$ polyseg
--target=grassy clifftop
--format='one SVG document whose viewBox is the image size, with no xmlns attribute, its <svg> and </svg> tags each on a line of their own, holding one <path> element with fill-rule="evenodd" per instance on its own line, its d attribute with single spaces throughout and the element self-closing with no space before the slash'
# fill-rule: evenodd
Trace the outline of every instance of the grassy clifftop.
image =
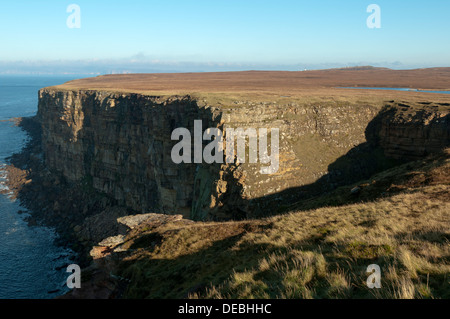
<svg viewBox="0 0 450 319">
<path fill-rule="evenodd" d="M 281 71 L 254 71 L 232 72 L 191 73 L 141 74 L 107 75 L 71 81 L 52 88 L 59 91 L 75 91 L 92 90 L 109 92 L 136 93 L 153 96 L 164 97 L 179 95 L 190 95 L 207 99 L 207 103 L 215 104 L 218 100 L 224 104 L 229 101 L 247 99 L 252 101 L 295 98 L 320 100 L 324 97 L 332 97 L 337 100 L 344 98 L 345 101 L 356 100 L 365 100 L 368 94 L 366 90 L 346 90 L 339 87 L 386 87 L 440 90 L 450 90 L 450 68 L 438 68 L 407 70 L 394 70 L 379 68 L 350 68 L 293 72 Z M 422 92 L 376 91 L 370 91 L 371 99 L 400 99 L 413 101 L 426 99 L 427 94 Z M 434 102 L 447 101 L 446 94 L 434 94 Z"/>
<path fill-rule="evenodd" d="M 450 149 L 443 154 L 390 169 L 356 185 L 341 187 L 332 193 L 294 205 L 281 215 L 264 219 L 222 223 L 169 222 L 158 226 L 144 223 L 129 232 L 122 247 L 117 272 L 129 281 L 124 297 L 133 298 L 394 298 L 449 298 L 450 214 Z M 371 290 L 366 287 L 366 268 L 372 264 L 379 264 L 382 272 L 382 288 Z"/>
</svg>

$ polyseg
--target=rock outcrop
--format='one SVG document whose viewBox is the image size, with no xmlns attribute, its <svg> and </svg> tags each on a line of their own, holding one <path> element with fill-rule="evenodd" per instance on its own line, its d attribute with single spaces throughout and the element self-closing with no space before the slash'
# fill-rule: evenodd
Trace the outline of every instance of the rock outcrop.
<svg viewBox="0 0 450 319">
<path fill-rule="evenodd" d="M 439 152 L 446 147 L 450 146 L 450 104 L 440 103 L 421 103 L 417 105 L 412 105 L 406 102 L 401 103 L 395 103 L 393 106 L 386 108 L 382 114 L 381 125 L 379 133 L 379 142 L 388 156 L 396 158 L 411 160 L 416 160 L 430 154 Z"/>
</svg>

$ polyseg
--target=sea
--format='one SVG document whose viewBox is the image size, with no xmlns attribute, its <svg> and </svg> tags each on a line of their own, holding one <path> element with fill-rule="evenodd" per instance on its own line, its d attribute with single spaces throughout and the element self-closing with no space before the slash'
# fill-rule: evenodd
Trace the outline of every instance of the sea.
<svg viewBox="0 0 450 319">
<path fill-rule="evenodd" d="M 66 272 L 68 266 L 75 257 L 73 252 L 68 249 L 55 245 L 57 235 L 53 229 L 40 226 L 29 226 L 24 219 L 29 213 L 21 204 L 19 200 L 14 200 L 4 182 L 8 177 L 5 171 L 8 157 L 22 149 L 28 140 L 27 134 L 9 119 L 13 118 L 34 116 L 37 112 L 38 98 L 38 90 L 44 87 L 61 84 L 70 80 L 86 77 L 82 75 L 61 75 L 57 76 L 43 75 L 26 76 L 18 75 L 0 75 L 0 189 L 6 190 L 6 194 L 0 194 L 0 299 L 51 299 L 68 292 L 66 281 L 70 273 Z"/>
</svg>

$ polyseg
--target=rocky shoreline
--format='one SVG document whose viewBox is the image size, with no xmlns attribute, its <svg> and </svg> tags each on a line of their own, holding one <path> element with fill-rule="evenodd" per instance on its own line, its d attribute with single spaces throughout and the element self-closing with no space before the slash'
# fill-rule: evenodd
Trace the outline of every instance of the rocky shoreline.
<svg viewBox="0 0 450 319">
<path fill-rule="evenodd" d="M 7 174 L 7 186 L 13 193 L 12 197 L 19 200 L 25 208 L 29 210 L 30 216 L 25 219 L 31 225 L 43 225 L 53 227 L 60 237 L 57 242 L 66 246 L 81 254 L 78 259 L 83 265 L 83 256 L 81 247 L 74 243 L 73 239 L 78 237 L 77 230 L 80 223 L 89 216 L 97 213 L 98 211 L 113 206 L 107 198 L 101 199 L 91 193 L 84 191 L 80 185 L 70 184 L 62 177 L 49 171 L 43 163 L 40 140 L 40 125 L 34 117 L 32 118 L 24 118 L 17 124 L 29 135 L 29 140 L 21 152 L 14 154 L 6 160 L 10 163 L 5 167 Z M 89 238 L 81 244 L 88 244 Z"/>
<path fill-rule="evenodd" d="M 71 249 L 75 255 L 70 260 L 82 268 L 82 289 L 74 289 L 56 299 L 112 299 L 121 298 L 128 284 L 127 280 L 116 275 L 119 263 L 127 252 L 125 239 L 135 229 L 143 225 L 148 228 L 154 228 L 162 225 L 176 223 L 195 223 L 192 221 L 184 219 L 182 215 L 140 214 L 127 208 L 118 206 L 114 200 L 86 186 L 83 182 L 78 184 L 69 182 L 62 176 L 54 172 L 49 171 L 44 164 L 41 146 L 41 126 L 36 117 L 15 119 L 15 124 L 23 129 L 29 135 L 29 140 L 22 150 L 8 158 L 8 163 L 5 168 L 7 174 L 6 185 L 12 198 L 20 200 L 22 206 L 26 208 L 28 215 L 24 218 L 30 226 L 39 225 L 53 228 L 58 235 L 55 244 Z"/>
<path fill-rule="evenodd" d="M 112 236 L 125 235 L 129 228 L 117 222 L 118 218 L 134 214 L 134 212 L 116 205 L 114 200 L 89 189 L 82 183 L 78 184 L 70 183 L 63 177 L 54 172 L 50 172 L 43 163 L 41 144 L 41 131 L 40 124 L 35 117 L 15 119 L 15 124 L 23 129 L 28 134 L 29 139 L 26 145 L 21 151 L 8 158 L 8 164 L 4 167 L 8 177 L 5 182 L 11 197 L 20 201 L 29 214 L 25 219 L 30 226 L 39 225 L 50 227 L 58 234 L 55 244 L 71 249 L 75 253 L 71 260 L 83 269 L 82 273 L 83 289 L 74 290 L 58 298 L 115 298 L 119 297 L 124 288 L 123 283 L 111 274 L 111 264 L 107 266 L 103 260 L 101 264 L 94 262 L 99 251 L 107 251 L 109 247 L 95 247 L 100 241 Z"/>
</svg>

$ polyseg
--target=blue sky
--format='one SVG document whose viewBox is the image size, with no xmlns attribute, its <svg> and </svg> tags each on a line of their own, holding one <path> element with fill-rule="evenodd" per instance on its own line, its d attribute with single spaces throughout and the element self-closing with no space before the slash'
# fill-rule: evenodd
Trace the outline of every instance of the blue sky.
<svg viewBox="0 0 450 319">
<path fill-rule="evenodd" d="M 450 66 L 450 1 L 444 0 L 413 1 L 399 0 L 319 0 L 313 1 L 291 0 L 163 0 L 158 1 L 146 0 L 109 1 L 97 0 L 1 0 L 0 5 L 0 72 L 10 65 L 38 66 L 48 63 L 62 68 L 71 61 L 81 61 L 88 67 L 96 63 L 113 68 L 123 69 L 133 65 L 145 65 L 164 68 L 182 69 L 188 66 L 192 69 L 290 69 L 369 64 L 373 65 L 400 68 L 439 66 Z M 81 7 L 81 29 L 69 29 L 65 23 L 69 15 L 65 9 L 73 3 Z M 373 3 L 381 7 L 381 29 L 369 29 L 365 23 L 369 15 L 365 9 Z"/>
</svg>

